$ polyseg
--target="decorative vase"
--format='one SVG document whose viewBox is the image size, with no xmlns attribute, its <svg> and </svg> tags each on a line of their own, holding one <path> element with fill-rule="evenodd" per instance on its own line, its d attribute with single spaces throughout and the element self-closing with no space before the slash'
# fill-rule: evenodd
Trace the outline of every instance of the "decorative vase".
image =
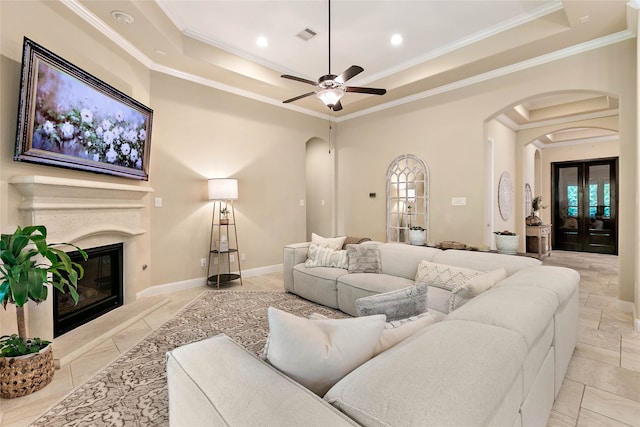
<svg viewBox="0 0 640 427">
<path fill-rule="evenodd" d="M 532 210 L 530 215 L 526 218 L 526 225 L 531 226 L 539 226 L 543 224 L 543 223 L 542 219 L 538 216 L 538 211 L 534 210 Z"/>
<path fill-rule="evenodd" d="M 0 398 L 14 398 L 24 396 L 30 394 L 43 388 L 51 382 L 55 371 L 52 346 L 48 345 L 37 353 L 13 357 L 4 357 L 0 358 Z"/>
<path fill-rule="evenodd" d="M 409 236 L 410 244 L 413 245 L 424 246 L 426 241 L 426 230 L 409 230 Z"/>
<path fill-rule="evenodd" d="M 502 235 L 496 234 L 495 237 L 496 248 L 498 253 L 503 254 L 508 254 L 512 255 L 517 254 L 519 243 L 519 235 Z"/>
</svg>

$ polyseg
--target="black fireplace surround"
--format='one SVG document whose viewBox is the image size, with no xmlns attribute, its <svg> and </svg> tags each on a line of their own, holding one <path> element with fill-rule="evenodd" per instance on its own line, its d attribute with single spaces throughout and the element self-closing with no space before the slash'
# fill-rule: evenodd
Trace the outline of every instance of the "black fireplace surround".
<svg viewBox="0 0 640 427">
<path fill-rule="evenodd" d="M 78 287 L 79 299 L 76 305 L 68 292 L 63 294 L 54 288 L 53 310 L 54 314 L 54 337 L 57 337 L 78 327 L 118 307 L 123 305 L 123 243 L 84 250 L 89 257 L 85 262 L 77 251 L 68 253 L 73 262 L 77 262 L 85 268 L 84 277 L 78 281 Z"/>
</svg>

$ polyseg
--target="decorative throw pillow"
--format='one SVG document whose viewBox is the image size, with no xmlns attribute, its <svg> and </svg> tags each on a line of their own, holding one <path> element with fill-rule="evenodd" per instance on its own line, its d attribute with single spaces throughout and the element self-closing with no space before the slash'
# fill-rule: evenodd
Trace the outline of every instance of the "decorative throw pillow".
<svg viewBox="0 0 640 427">
<path fill-rule="evenodd" d="M 450 312 L 460 307 L 474 297 L 490 289 L 496 283 L 506 278 L 507 274 L 504 268 L 494 270 L 475 276 L 464 282 L 452 290 L 449 302 L 449 310 Z"/>
<path fill-rule="evenodd" d="M 320 236 L 312 232 L 312 243 L 315 243 L 319 245 L 329 247 L 333 249 L 341 249 L 346 239 L 346 236 L 327 238 Z"/>
<path fill-rule="evenodd" d="M 377 244 L 359 244 L 357 245 L 348 245 L 347 248 L 349 264 L 348 269 L 350 273 L 379 273 L 382 271 L 380 255 L 379 249 Z"/>
<path fill-rule="evenodd" d="M 422 283 L 416 285 L 394 291 L 382 293 L 360 298 L 355 301 L 355 305 L 358 316 L 367 316 L 377 314 L 385 314 L 388 321 L 392 321 L 411 317 L 427 311 L 427 294 L 428 288 L 426 284 Z"/>
<path fill-rule="evenodd" d="M 378 342 L 374 351 L 374 357 L 387 350 L 412 335 L 419 330 L 437 322 L 436 317 L 429 312 L 425 312 L 408 318 L 385 323 L 385 327 Z M 308 318 L 314 320 L 327 319 L 327 317 L 318 313 L 312 313 Z"/>
<path fill-rule="evenodd" d="M 483 274 L 483 272 L 475 270 L 443 264 L 434 263 L 427 261 L 421 261 L 417 269 L 415 280 L 417 282 L 424 282 L 429 286 L 433 286 L 452 291 L 471 278 Z"/>
<path fill-rule="evenodd" d="M 384 315 L 339 319 L 311 320 L 299 317 L 269 306 L 268 317 L 270 329 L 265 357 L 274 367 L 320 396 L 324 395 L 337 382 L 350 372 L 371 358 L 384 328 L 385 320 Z"/>
<path fill-rule="evenodd" d="M 322 246 L 314 243 L 311 243 L 308 250 L 308 257 L 305 263 L 305 267 L 329 267 L 347 269 L 348 267 L 348 258 L 346 250 L 335 250 L 329 247 Z"/>
</svg>

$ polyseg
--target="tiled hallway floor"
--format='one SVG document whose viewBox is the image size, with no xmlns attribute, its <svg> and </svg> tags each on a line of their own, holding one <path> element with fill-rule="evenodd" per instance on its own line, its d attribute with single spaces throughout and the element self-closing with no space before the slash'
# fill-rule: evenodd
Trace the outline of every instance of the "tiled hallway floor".
<svg viewBox="0 0 640 427">
<path fill-rule="evenodd" d="M 544 259 L 544 264 L 566 266 L 577 270 L 581 274 L 579 341 L 560 393 L 554 405 L 548 426 L 640 426 L 640 335 L 632 330 L 632 315 L 617 299 L 618 277 L 618 258 L 614 256 L 554 251 L 551 256 Z M 112 337 L 106 339 L 82 355 L 62 365 L 56 372 L 52 384 L 29 396 L 10 400 L 0 399 L 0 426 L 26 426 L 71 391 L 86 381 L 157 328 L 207 288 L 199 287 L 154 298 L 154 310 L 134 319 L 129 326 Z M 244 287 L 234 286 L 236 290 L 283 290 L 282 274 L 276 273 L 243 279 Z M 149 303 L 139 305 L 148 309 Z"/>
<path fill-rule="evenodd" d="M 547 426 L 640 426 L 640 334 L 633 331 L 633 315 L 627 306 L 618 301 L 618 256 L 554 251 L 550 257 L 544 259 L 544 265 L 560 265 L 576 269 L 581 274 L 578 342 L 561 390 Z"/>
</svg>

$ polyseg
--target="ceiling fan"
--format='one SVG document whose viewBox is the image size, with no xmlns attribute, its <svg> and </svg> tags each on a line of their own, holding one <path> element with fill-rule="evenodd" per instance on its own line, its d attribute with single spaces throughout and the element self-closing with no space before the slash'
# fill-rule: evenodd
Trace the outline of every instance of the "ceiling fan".
<svg viewBox="0 0 640 427">
<path fill-rule="evenodd" d="M 282 103 L 289 103 L 315 94 L 328 108 L 334 111 L 338 111 L 342 110 L 341 99 L 346 92 L 350 92 L 377 95 L 384 95 L 387 89 L 370 88 L 364 87 L 348 86 L 344 83 L 365 70 L 361 66 L 353 65 L 345 70 L 342 74 L 338 75 L 331 74 L 331 1 L 328 0 L 328 13 L 329 17 L 328 24 L 328 57 L 329 73 L 320 77 L 317 82 L 302 78 L 290 75 L 281 75 L 281 77 L 309 84 L 317 87 L 317 90 L 300 95 L 284 101 Z"/>
</svg>

